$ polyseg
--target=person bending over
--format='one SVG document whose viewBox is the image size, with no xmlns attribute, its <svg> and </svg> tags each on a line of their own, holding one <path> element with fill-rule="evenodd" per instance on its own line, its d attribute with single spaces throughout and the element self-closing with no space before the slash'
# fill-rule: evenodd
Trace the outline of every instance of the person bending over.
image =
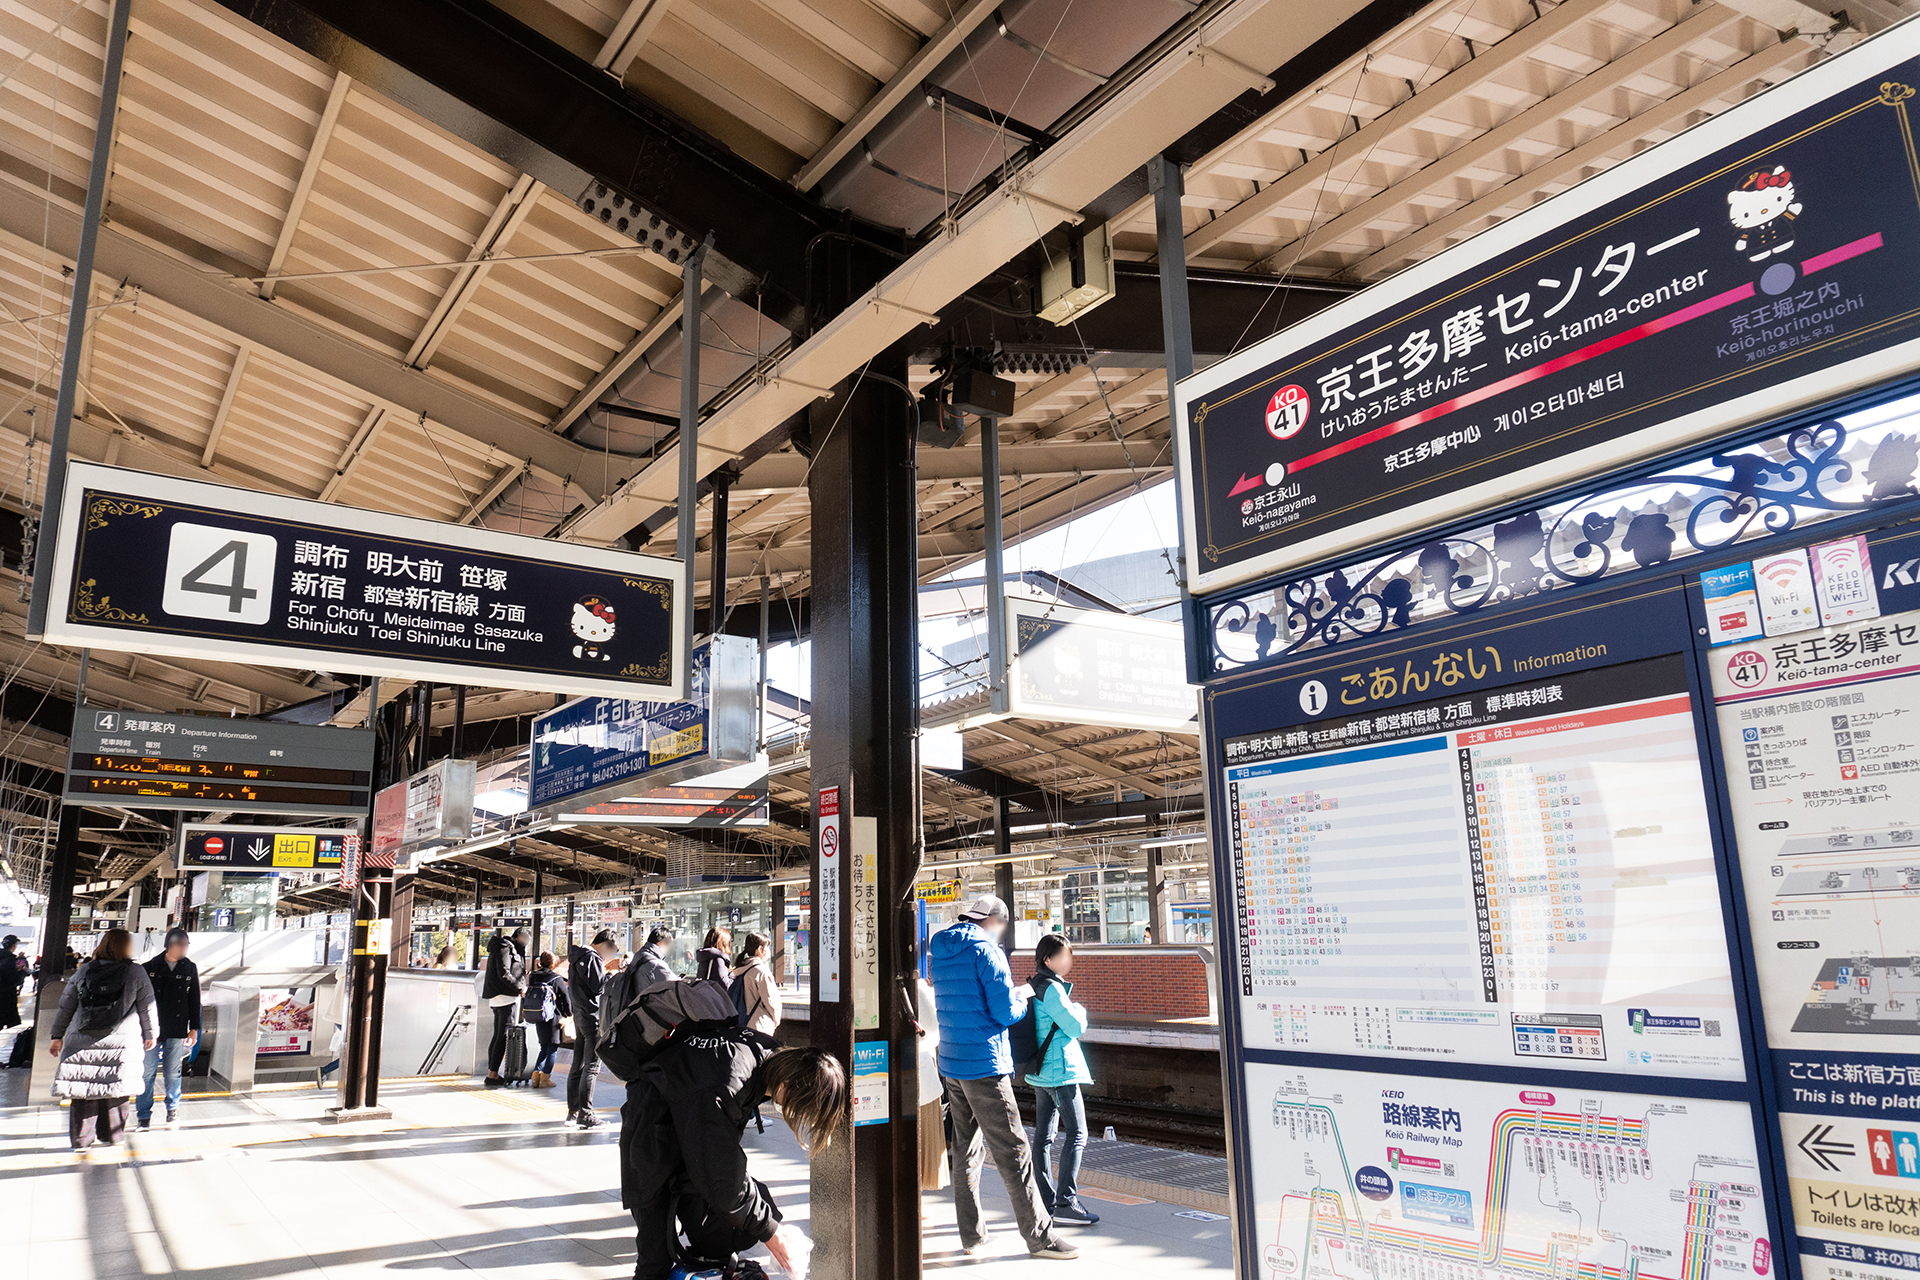
<svg viewBox="0 0 1920 1280">
<path fill-rule="evenodd" d="M 723 1031 L 676 1034 L 627 1087 L 620 1141 L 622 1201 L 636 1222 L 636 1280 L 667 1280 L 682 1252 L 677 1239 L 684 1229 L 692 1256 L 720 1262 L 761 1242 L 790 1276 L 805 1239 L 793 1228 L 785 1227 L 765 1185 L 751 1176 L 741 1138 L 760 1103 L 772 1100 L 809 1155 L 825 1148 L 850 1119 L 850 1099 L 844 1065 L 830 1054 L 817 1048 L 781 1049 L 771 1037 L 746 1028 L 728 1028 Z"/>
</svg>

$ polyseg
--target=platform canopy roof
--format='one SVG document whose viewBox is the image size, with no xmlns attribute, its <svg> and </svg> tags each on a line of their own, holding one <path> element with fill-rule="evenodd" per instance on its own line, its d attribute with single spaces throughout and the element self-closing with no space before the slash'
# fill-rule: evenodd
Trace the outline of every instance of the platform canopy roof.
<svg viewBox="0 0 1920 1280">
<path fill-rule="evenodd" d="M 678 475 L 681 259 L 712 235 L 702 326 L 698 472 L 730 480 L 729 596 L 755 602 L 762 577 L 796 620 L 811 582 L 807 461 L 791 438 L 795 419 L 826 389 L 881 362 L 922 387 L 956 346 L 992 353 L 1019 393 L 1002 446 L 1007 534 L 1041 532 L 1165 480 L 1172 466 L 1147 160 L 1163 152 L 1187 167 L 1183 218 L 1199 361 L 1213 360 L 1667 138 L 1907 15 L 1915 0 L 1853 0 L 1839 18 L 1787 0 L 719 0 L 134 0 L 81 366 L 76 456 L 341 504 L 670 554 Z M 38 504 L 100 89 L 107 0 L 0 0 L 0 575 L 18 574 L 22 523 Z M 1199 764 L 1190 739 L 1013 721 L 968 731 L 968 759 L 998 777 L 928 781 L 930 827 L 981 820 L 995 786 L 1026 786 L 1035 804 L 1080 805 L 1196 792 Z M 78 655 L 24 641 L 24 605 L 0 585 L 0 742 L 10 770 L 0 808 L 29 872 L 70 715 Z M 332 673 L 94 653 L 88 698 L 130 708 L 258 715 L 331 694 L 353 720 L 352 682 Z M 976 560 L 986 540 L 976 427 L 959 447 L 920 455 L 920 572 L 929 581 Z M 1072 229 L 1111 226 L 1120 272 L 1118 297 L 1063 329 L 1033 317 L 1038 272 Z M 151 860 L 159 835 L 141 815 L 100 811 L 87 824 L 95 885 L 122 884 Z M 605 878 L 657 866 L 667 838 L 631 832 L 574 839 L 551 857 Z M 540 696 L 475 689 L 467 710 L 479 750 L 512 750 Z M 761 857 L 799 848 L 804 770 L 775 778 L 786 817 L 752 844 Z M 879 285 L 829 302 L 826 264 L 851 259 Z M 699 596 L 706 603 L 712 499 L 702 503 Z"/>
</svg>

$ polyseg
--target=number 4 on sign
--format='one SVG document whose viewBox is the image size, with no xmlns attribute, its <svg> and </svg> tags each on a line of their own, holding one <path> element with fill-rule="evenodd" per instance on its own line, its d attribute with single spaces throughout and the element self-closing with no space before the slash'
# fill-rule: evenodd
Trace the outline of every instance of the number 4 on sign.
<svg viewBox="0 0 1920 1280">
<path fill-rule="evenodd" d="M 277 540 L 271 536 L 183 522 L 174 525 L 170 535 L 162 607 L 166 614 L 259 626 L 267 623 L 272 616 L 273 578 L 277 557 Z"/>
</svg>

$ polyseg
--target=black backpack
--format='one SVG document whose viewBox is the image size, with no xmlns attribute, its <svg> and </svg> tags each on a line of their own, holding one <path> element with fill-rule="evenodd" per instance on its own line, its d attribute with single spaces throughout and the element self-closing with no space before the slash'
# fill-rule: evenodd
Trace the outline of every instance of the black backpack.
<svg viewBox="0 0 1920 1280">
<path fill-rule="evenodd" d="M 521 998 L 521 1015 L 524 1020 L 544 1023 L 553 1021 L 557 1015 L 557 1011 L 551 977 L 543 979 L 536 979 Z"/>
<path fill-rule="evenodd" d="M 1009 1028 L 1009 1039 L 1016 1075 L 1036 1074 L 1041 1070 L 1047 1053 L 1059 1029 L 1057 1023 L 1051 1026 L 1043 1043 L 1040 1039 L 1037 1030 L 1037 1012 L 1044 990 L 1030 999 L 1021 1018 Z"/>
<path fill-rule="evenodd" d="M 673 976 L 641 988 L 642 973 L 636 968 L 623 968 L 608 978 L 603 993 L 596 1054 L 609 1073 L 622 1083 L 632 1083 L 646 1063 L 661 1052 L 680 1028 L 718 1034 L 738 1029 L 737 1015 L 727 984 L 716 978 L 685 980 Z"/>
<path fill-rule="evenodd" d="M 90 1034 L 101 1035 L 112 1031 L 118 1022 L 130 961 L 109 963 L 95 962 L 87 965 L 84 973 L 77 975 L 78 988 L 76 1021 L 80 1030 Z"/>
</svg>

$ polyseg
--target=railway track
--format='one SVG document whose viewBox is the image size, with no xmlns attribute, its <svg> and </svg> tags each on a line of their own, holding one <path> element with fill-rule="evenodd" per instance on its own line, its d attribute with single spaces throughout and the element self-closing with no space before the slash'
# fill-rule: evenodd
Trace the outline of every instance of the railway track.
<svg viewBox="0 0 1920 1280">
<path fill-rule="evenodd" d="M 1220 1114 L 1186 1108 L 1087 1096 L 1084 1100 L 1090 1137 L 1100 1137 L 1110 1125 L 1118 1139 L 1131 1143 L 1218 1156 L 1226 1155 L 1223 1118 Z M 1023 1092 L 1020 1101 L 1023 1118 L 1033 1121 L 1032 1098 Z"/>
</svg>

